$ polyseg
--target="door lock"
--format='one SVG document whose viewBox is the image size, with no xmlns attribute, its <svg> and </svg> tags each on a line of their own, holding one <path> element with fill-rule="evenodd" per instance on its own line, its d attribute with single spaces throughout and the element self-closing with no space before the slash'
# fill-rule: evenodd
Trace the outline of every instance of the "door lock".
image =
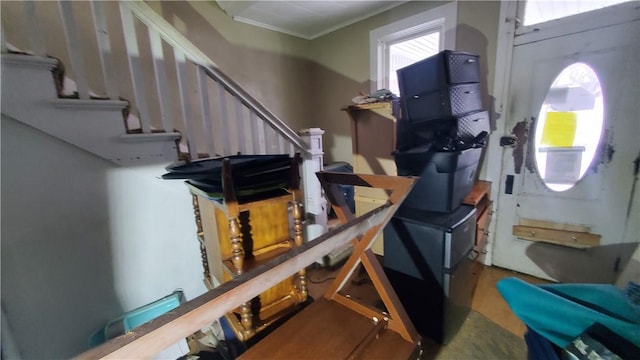
<svg viewBox="0 0 640 360">
<path fill-rule="evenodd" d="M 505 146 L 515 147 L 516 146 L 518 142 L 518 138 L 512 135 L 510 136 L 504 136 L 500 138 L 500 146 L 504 147 Z"/>
</svg>

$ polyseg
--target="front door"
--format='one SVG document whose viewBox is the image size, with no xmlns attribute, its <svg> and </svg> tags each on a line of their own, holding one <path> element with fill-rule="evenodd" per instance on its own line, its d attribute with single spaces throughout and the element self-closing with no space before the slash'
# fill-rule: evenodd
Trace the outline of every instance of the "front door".
<svg viewBox="0 0 640 360">
<path fill-rule="evenodd" d="M 637 179 L 637 159 L 640 155 L 640 13 L 636 1 L 553 21 L 539 29 L 515 36 L 507 107 L 505 111 L 505 133 L 513 136 L 515 143 L 504 147 L 493 251 L 493 264 L 539 277 L 565 282 L 613 282 L 618 272 L 632 254 L 640 240 Z"/>
</svg>

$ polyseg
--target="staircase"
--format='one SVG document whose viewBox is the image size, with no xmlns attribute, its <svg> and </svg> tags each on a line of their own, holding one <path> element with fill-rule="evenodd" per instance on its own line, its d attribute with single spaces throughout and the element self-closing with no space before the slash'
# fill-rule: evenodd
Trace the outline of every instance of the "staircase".
<svg viewBox="0 0 640 360">
<path fill-rule="evenodd" d="M 124 129 L 123 111 L 129 106 L 125 100 L 65 99 L 58 97 L 51 72 L 58 65 L 57 60 L 37 56 L 10 54 L 2 54 L 2 114 L 20 121 L 117 164 L 124 165 L 168 163 L 177 159 L 176 143 L 182 136 L 177 132 L 129 134 Z"/>
<path fill-rule="evenodd" d="M 119 165 L 126 166 L 169 163 L 179 160 L 190 160 L 204 157 L 249 154 L 301 153 L 304 160 L 302 171 L 307 213 L 313 214 L 317 222 L 326 224 L 325 205 L 314 173 L 322 168 L 321 131 L 312 129 L 301 136 L 218 68 L 212 60 L 143 1 L 73 3 L 69 1 L 46 3 L 26 1 L 13 4 L 13 12 L 21 11 L 22 27 L 19 20 L 3 21 L 2 38 L 2 114 L 29 125 Z M 50 46 L 44 38 L 52 39 L 50 26 L 54 21 L 61 21 L 65 46 Z M 17 42 L 31 50 L 27 52 L 11 47 Z M 87 13 L 89 6 L 91 16 L 78 17 L 75 13 Z M 126 69 L 115 64 L 127 64 Z M 51 56 L 65 58 L 64 62 Z M 90 54 L 89 48 L 98 50 Z M 118 53 L 126 58 L 117 58 Z"/>
</svg>

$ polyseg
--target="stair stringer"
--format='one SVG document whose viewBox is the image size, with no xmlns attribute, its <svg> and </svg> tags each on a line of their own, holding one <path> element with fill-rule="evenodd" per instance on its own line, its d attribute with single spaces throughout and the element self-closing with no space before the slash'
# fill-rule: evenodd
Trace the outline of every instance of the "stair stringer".
<svg viewBox="0 0 640 360">
<path fill-rule="evenodd" d="M 169 163 L 177 160 L 176 140 L 182 135 L 178 132 L 142 134 L 126 134 L 122 111 L 127 105 L 127 101 L 98 100 L 59 99 L 51 71 L 57 64 L 57 60 L 48 58 L 26 55 L 2 54 L 2 84 L 1 109 L 3 114 L 31 126 L 119 165 L 140 165 L 158 163 Z"/>
</svg>

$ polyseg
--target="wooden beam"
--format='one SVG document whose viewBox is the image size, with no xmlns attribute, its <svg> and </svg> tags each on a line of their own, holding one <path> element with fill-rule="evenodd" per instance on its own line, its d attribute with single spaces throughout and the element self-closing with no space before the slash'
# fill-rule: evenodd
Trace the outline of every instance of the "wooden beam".
<svg viewBox="0 0 640 360">
<path fill-rule="evenodd" d="M 361 259 L 364 266 L 368 274 L 380 274 L 377 276 L 371 276 L 372 282 L 386 307 L 391 319 L 390 323 L 392 329 L 398 333 L 406 340 L 410 339 L 417 343 L 419 338 L 417 333 L 410 318 L 384 272 L 384 269 L 371 250 L 366 250 Z"/>
<path fill-rule="evenodd" d="M 273 286 L 336 249 L 343 246 L 385 220 L 394 208 L 391 204 L 387 204 L 330 231 L 317 238 L 278 257 L 271 262 L 256 268 L 218 287 L 143 325 L 128 333 L 118 337 L 79 355 L 76 359 L 114 359 L 149 358 L 236 308 L 239 304 L 248 301 Z"/>
</svg>

